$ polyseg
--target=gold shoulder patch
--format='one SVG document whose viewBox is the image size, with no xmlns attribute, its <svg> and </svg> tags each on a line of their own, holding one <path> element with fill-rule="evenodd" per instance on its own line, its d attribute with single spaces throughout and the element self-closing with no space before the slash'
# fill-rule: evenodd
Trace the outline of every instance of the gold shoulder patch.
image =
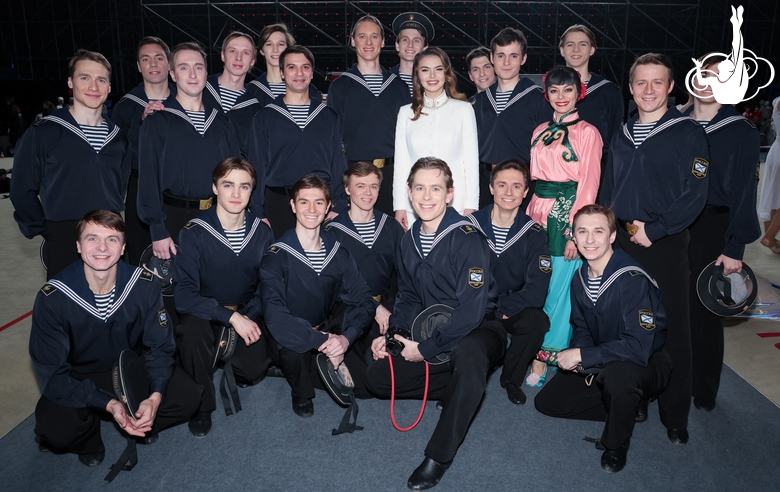
<svg viewBox="0 0 780 492">
<path fill-rule="evenodd" d="M 55 287 L 50 284 L 46 283 L 41 289 L 41 291 L 44 295 L 49 296 L 49 295 L 57 290 Z"/>
<path fill-rule="evenodd" d="M 278 247 L 273 245 L 266 251 L 269 253 L 279 253 L 277 252 L 281 249 Z"/>
<path fill-rule="evenodd" d="M 192 228 L 195 224 L 196 223 L 191 222 L 187 222 L 184 226 L 183 228 L 188 230 Z"/>
<path fill-rule="evenodd" d="M 484 269 L 481 267 L 471 267 L 468 272 L 468 283 L 472 288 L 477 289 L 481 288 L 484 284 Z"/>
<path fill-rule="evenodd" d="M 33 125 L 34 126 L 38 126 L 45 123 L 48 120 L 44 119 L 39 119 L 39 120 L 34 122 Z"/>
<path fill-rule="evenodd" d="M 163 306 L 158 312 L 158 319 L 159 325 L 163 328 L 167 328 L 168 326 L 168 314 L 165 308 Z"/>
<path fill-rule="evenodd" d="M 534 223 L 534 225 L 532 227 L 533 230 L 538 231 L 539 231 L 543 230 L 543 226 L 537 223 Z"/>
<path fill-rule="evenodd" d="M 476 228 L 470 225 L 464 225 L 459 228 L 465 233 L 471 233 L 476 231 Z"/>
<path fill-rule="evenodd" d="M 141 274 L 140 277 L 141 278 L 148 281 L 152 281 L 153 280 L 153 276 L 152 273 L 147 270 L 144 269 Z"/>
<path fill-rule="evenodd" d="M 552 270 L 552 266 L 551 257 L 548 255 L 539 255 L 539 269 L 544 273 L 550 273 Z"/>
<path fill-rule="evenodd" d="M 648 309 L 639 309 L 638 311 L 639 325 L 644 329 L 648 331 L 652 331 L 656 328 L 655 317 L 654 313 Z"/>
<path fill-rule="evenodd" d="M 703 179 L 707 176 L 709 163 L 706 159 L 698 157 L 694 159 L 691 172 L 695 178 L 699 179 Z"/>
</svg>

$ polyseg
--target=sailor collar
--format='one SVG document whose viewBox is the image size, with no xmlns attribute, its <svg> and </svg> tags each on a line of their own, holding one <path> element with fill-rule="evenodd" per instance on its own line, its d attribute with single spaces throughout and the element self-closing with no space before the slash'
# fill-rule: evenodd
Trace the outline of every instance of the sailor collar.
<svg viewBox="0 0 780 492">
<path fill-rule="evenodd" d="M 521 99 L 535 90 L 543 90 L 540 86 L 534 84 L 530 79 L 521 76 L 517 84 L 514 88 L 511 95 L 504 108 L 504 111 Z M 498 89 L 498 81 L 497 81 L 485 91 L 487 97 L 495 112 L 498 114 L 498 109 L 496 101 L 496 96 Z"/>
<path fill-rule="evenodd" d="M 185 229 L 189 229 L 195 226 L 199 226 L 238 256 L 250 242 L 260 226 L 262 221 L 257 217 L 253 215 L 249 211 L 245 211 L 245 222 L 247 229 L 243 242 L 236 253 L 233 248 L 225 233 L 223 228 L 216 214 L 216 207 L 212 207 L 200 215 L 191 220 L 185 225 Z"/>
<path fill-rule="evenodd" d="M 600 88 L 606 85 L 612 83 L 600 75 L 590 72 L 591 77 L 589 80 L 587 85 L 586 96 L 590 95 L 596 91 Z"/>
<path fill-rule="evenodd" d="M 430 256 L 438 243 L 453 231 L 459 228 L 464 228 L 464 231 L 469 232 L 476 231 L 471 222 L 465 219 L 452 208 L 448 206 L 434 236 L 430 252 L 426 258 Z M 412 226 L 409 232 L 412 236 L 413 241 L 417 252 L 421 258 L 423 258 L 421 241 L 420 237 L 422 221 L 418 219 Z"/>
<path fill-rule="evenodd" d="M 492 204 L 466 217 L 485 237 L 492 251 L 499 257 L 501 253 L 497 253 L 495 242 L 495 236 L 492 223 L 491 214 L 495 205 Z M 520 240 L 526 232 L 535 226 L 540 227 L 521 210 L 519 210 L 512 225 L 508 231 L 507 238 L 502 249 L 502 253 L 507 251 L 510 247 Z"/>
<path fill-rule="evenodd" d="M 736 123 L 743 122 L 753 128 L 754 128 L 751 122 L 746 118 L 737 112 L 733 106 L 729 105 L 722 105 L 715 117 L 703 128 L 708 135 L 718 131 L 729 125 Z M 685 113 L 686 116 L 690 116 L 693 110 L 692 105 Z"/>
<path fill-rule="evenodd" d="M 312 264 L 306 255 L 301 245 L 294 228 L 284 233 L 277 242 L 273 243 L 266 252 L 274 254 L 281 250 L 286 251 L 290 257 L 296 259 L 316 272 Z M 327 253 L 322 265 L 321 273 L 317 273 L 318 277 L 327 267 L 336 254 L 340 247 L 340 242 L 330 233 L 321 228 L 320 235 L 323 246 Z"/>
<path fill-rule="evenodd" d="M 125 100 L 130 100 L 144 108 L 145 108 L 149 101 L 149 99 L 145 92 L 144 84 L 140 83 L 139 85 L 134 88 L 129 92 L 125 94 L 120 101 Z M 169 97 L 162 101 L 167 101 L 168 99 L 175 98 L 175 85 L 168 83 L 169 93 Z"/>
<path fill-rule="evenodd" d="M 598 300 L 622 274 L 643 275 L 658 289 L 658 284 L 645 270 L 636 265 L 628 265 L 620 267 L 619 264 L 622 264 L 631 257 L 619 250 L 614 250 L 613 255 L 607 265 L 602 275 L 602 281 L 597 292 L 595 304 Z M 589 290 L 587 281 L 588 277 L 588 263 L 584 261 L 579 270 L 579 278 L 586 293 Z"/>
<path fill-rule="evenodd" d="M 43 117 L 36 125 L 43 121 L 49 121 L 60 125 L 77 136 L 83 139 L 92 151 L 98 154 L 104 148 L 119 134 L 120 130 L 109 118 L 103 118 L 108 127 L 108 133 L 104 142 L 100 150 L 95 150 L 92 146 L 89 140 L 67 108 L 63 108 L 52 113 L 51 115 Z"/>
<path fill-rule="evenodd" d="M 151 281 L 152 277 L 150 273 L 138 268 L 129 265 L 120 260 L 117 266 L 114 303 L 103 316 L 95 305 L 95 297 L 90 289 L 84 274 L 84 266 L 83 261 L 79 260 L 64 270 L 57 278 L 49 280 L 41 289 L 42 293 L 47 296 L 59 291 L 78 306 L 94 317 L 105 322 L 118 311 L 139 279 Z"/>
<path fill-rule="evenodd" d="M 271 109 L 276 111 L 291 121 L 302 132 L 327 106 L 321 102 L 310 98 L 309 114 L 304 124 L 303 128 L 300 128 L 292 114 L 283 100 L 283 95 L 265 106 L 265 109 Z"/>
<path fill-rule="evenodd" d="M 369 86 L 362 74 L 357 67 L 357 63 L 355 63 L 349 70 L 342 72 L 341 77 L 347 77 L 354 80 L 360 84 L 373 95 Z M 379 93 L 376 97 L 379 97 L 386 88 L 391 84 L 394 79 L 399 78 L 399 76 L 381 66 L 383 79 L 383 83 L 380 88 Z"/>
<path fill-rule="evenodd" d="M 217 102 L 220 107 L 224 109 L 219 89 L 218 79 L 219 75 L 213 75 L 207 78 L 206 88 Z M 248 107 L 254 104 L 259 104 L 259 100 L 257 98 L 249 97 L 247 99 L 248 94 L 246 86 L 245 87 L 244 92 L 237 100 L 231 109 L 224 112 L 227 112 Z"/>
<path fill-rule="evenodd" d="M 256 87 L 267 95 L 272 99 L 276 99 L 277 96 L 273 93 L 268 84 L 267 77 L 267 72 L 264 72 L 254 80 L 250 82 L 246 85 L 252 85 Z"/>
<path fill-rule="evenodd" d="M 366 244 L 363 238 L 358 232 L 349 214 L 346 212 L 340 214 L 335 218 L 324 225 L 325 230 L 329 230 L 335 228 L 340 230 L 365 246 L 370 249 L 373 247 Z M 373 244 L 376 244 L 381 233 L 388 218 L 387 215 L 375 208 L 374 211 L 375 230 L 373 238 Z"/>
<path fill-rule="evenodd" d="M 654 136 L 677 124 L 687 121 L 695 121 L 688 116 L 683 115 L 675 108 L 673 107 L 668 109 L 664 115 L 656 122 L 654 127 L 648 134 L 640 146 L 640 147 Z M 628 140 L 634 145 L 633 134 L 633 127 L 638 121 L 639 115 L 637 114 L 628 122 L 623 127 L 623 133 Z"/>
<path fill-rule="evenodd" d="M 183 119 L 190 124 L 195 132 L 199 134 L 194 124 L 185 111 L 177 99 L 174 97 L 167 101 L 166 102 L 164 111 L 175 115 Z M 205 134 L 217 116 L 220 112 L 220 110 L 216 108 L 210 108 L 204 99 L 202 102 L 204 106 L 204 112 L 207 116 L 205 120 L 203 134 Z"/>
</svg>

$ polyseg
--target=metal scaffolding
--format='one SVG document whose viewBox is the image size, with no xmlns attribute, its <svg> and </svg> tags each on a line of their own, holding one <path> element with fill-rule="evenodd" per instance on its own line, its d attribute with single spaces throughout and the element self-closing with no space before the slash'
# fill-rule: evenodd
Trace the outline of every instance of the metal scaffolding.
<svg viewBox="0 0 780 492">
<path fill-rule="evenodd" d="M 499 1 L 477 0 L 426 1 L 414 0 L 352 1 L 272 1 L 140 0 L 136 2 L 117 0 L 27 0 L 0 7 L 0 78 L 65 80 L 67 60 L 79 47 L 103 52 L 114 65 L 113 91 L 125 92 L 140 81 L 135 62 L 136 42 L 144 35 L 157 35 L 171 44 L 194 39 L 208 48 L 210 72 L 222 70 L 218 51 L 226 34 L 237 29 L 257 37 L 264 26 L 278 21 L 288 24 L 299 43 L 311 48 L 316 57 L 317 84 L 327 91 L 326 73 L 347 69 L 355 59 L 347 38 L 351 26 L 361 15 L 374 14 L 387 28 L 387 39 L 381 60 L 386 67 L 397 63 L 390 26 L 395 16 L 408 10 L 426 14 L 433 22 L 437 33 L 429 44 L 441 47 L 451 56 L 455 69 L 465 75 L 465 54 L 476 45 L 487 45 L 494 34 L 503 27 L 518 27 L 528 38 L 528 60 L 523 70 L 528 73 L 542 73 L 562 61 L 557 48 L 559 36 L 570 24 L 587 24 L 597 36 L 598 49 L 590 68 L 625 87 L 628 68 L 638 54 L 653 51 L 668 54 L 683 73 L 690 64 L 690 59 L 708 51 L 728 49 L 730 8 L 727 0 L 644 0 L 617 0 L 594 3 L 582 1 Z M 773 46 L 779 23 L 777 2 L 744 0 L 746 46 L 770 60 L 779 58 L 780 48 Z M 264 68 L 260 59 L 253 73 L 258 75 Z M 467 91 L 468 78 L 461 78 Z"/>
</svg>

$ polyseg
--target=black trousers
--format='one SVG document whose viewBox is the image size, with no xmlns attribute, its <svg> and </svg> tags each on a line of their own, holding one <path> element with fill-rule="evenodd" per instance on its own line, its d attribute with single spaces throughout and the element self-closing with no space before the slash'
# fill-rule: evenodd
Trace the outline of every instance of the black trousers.
<svg viewBox="0 0 780 492">
<path fill-rule="evenodd" d="M 292 196 L 292 192 L 283 188 L 266 188 L 265 193 L 264 209 L 266 218 L 269 220 L 275 239 L 277 239 L 287 231 L 295 227 L 296 223 L 296 218 L 292 211 L 290 203 Z"/>
<path fill-rule="evenodd" d="M 379 195 L 376 203 L 374 207 L 383 212 L 391 217 L 394 217 L 393 198 L 394 163 L 393 156 L 385 159 L 385 164 L 380 170 L 383 177 L 380 187 Z M 350 166 L 360 161 L 348 161 L 348 165 Z M 405 175 L 403 178 L 405 183 L 407 177 Z"/>
<path fill-rule="evenodd" d="M 142 222 L 138 215 L 137 208 L 138 180 L 138 174 L 137 170 L 132 170 L 130 175 L 125 203 L 125 220 L 127 228 L 126 250 L 125 255 L 128 263 L 135 266 L 139 265 L 140 257 L 143 252 L 151 243 L 151 237 L 148 225 Z"/>
<path fill-rule="evenodd" d="M 504 384 L 510 383 L 519 386 L 523 383 L 528 366 L 540 347 L 545 335 L 549 329 L 550 325 L 549 319 L 542 309 L 529 307 L 508 319 L 504 320 L 493 319 L 492 323 L 499 323 L 511 336 L 511 341 L 504 356 L 504 365 L 500 381 Z"/>
<path fill-rule="evenodd" d="M 501 336 L 499 331 L 492 327 L 480 326 L 464 337 L 452 352 L 450 362 L 430 366 L 428 399 L 443 400 L 444 407 L 438 422 L 425 450 L 425 455 L 439 462 L 446 462 L 453 459 L 466 434 L 484 395 L 489 371 L 501 360 L 506 344 L 506 336 Z M 423 399 L 425 384 L 425 363 L 408 362 L 401 357 L 393 357 L 396 399 Z M 390 398 L 392 383 L 388 362 L 385 358 L 371 363 L 366 370 L 366 384 L 369 391 L 377 397 Z"/>
<path fill-rule="evenodd" d="M 51 279 L 66 267 L 75 261 L 80 258 L 76 244 L 78 237 L 77 230 L 78 220 L 70 221 L 44 221 L 44 236 L 46 241 L 43 248 L 43 259 L 47 272 L 47 280 Z"/>
<path fill-rule="evenodd" d="M 617 244 L 641 264 L 648 273 L 657 281 L 662 295 L 661 299 L 667 314 L 667 325 L 665 349 L 670 355 L 674 370 L 666 390 L 658 397 L 661 421 L 669 429 L 687 429 L 690 408 L 692 385 L 692 365 L 690 319 L 690 295 L 689 288 L 690 274 L 688 258 L 689 234 L 687 230 L 680 233 L 662 238 L 647 248 L 631 243 L 629 234 L 622 228 L 618 228 Z"/>
<path fill-rule="evenodd" d="M 162 211 L 166 216 L 165 226 L 170 236 L 174 243 L 178 244 L 178 235 L 181 230 L 188 222 L 199 214 L 201 210 L 176 207 L 162 203 Z M 173 296 L 164 295 L 163 299 L 164 305 L 175 328 L 179 322 L 179 316 L 176 310 Z"/>
<path fill-rule="evenodd" d="M 183 368 L 189 373 L 196 383 L 204 387 L 199 412 L 213 412 L 216 408 L 216 393 L 213 381 L 214 369 L 213 364 L 216 341 L 222 327 L 210 321 L 196 316 L 183 314 L 176 328 L 176 337 L 179 361 Z M 237 382 L 251 385 L 262 379 L 266 371 L 270 361 L 267 345 L 267 338 L 264 331 L 259 340 L 248 347 L 240 336 L 236 344 L 234 355 L 230 359 Z"/>
<path fill-rule="evenodd" d="M 662 350 L 652 356 L 645 367 L 626 361 L 614 361 L 607 364 L 588 386 L 585 375 L 567 371 L 559 371 L 542 389 L 535 398 L 535 407 L 541 413 L 552 417 L 606 422 L 600 441 L 608 449 L 619 449 L 631 436 L 634 428 L 637 408 L 642 400 L 647 400 L 658 395 L 666 386 L 669 380 L 672 364 L 668 353 Z"/>
<path fill-rule="evenodd" d="M 34 431 L 37 436 L 55 451 L 82 454 L 96 453 L 105 450 L 100 433 L 100 418 L 112 419 L 109 413 L 104 410 L 100 411 L 90 408 L 73 408 L 58 404 L 42 396 L 37 403 L 35 411 L 36 424 Z M 167 428 L 189 421 L 199 406 L 201 389 L 183 369 L 177 366 L 170 380 L 162 402 L 158 409 L 151 431 L 147 432 L 147 436 L 155 434 Z M 81 374 L 71 373 L 71 376 L 80 380 L 91 379 L 98 388 L 113 394 L 112 371 L 95 374 Z"/>
<path fill-rule="evenodd" d="M 729 222 L 729 213 L 708 214 L 706 210 L 690 227 L 689 261 L 691 274 L 690 283 L 690 318 L 693 373 L 692 380 L 692 395 L 705 403 L 714 403 L 718 392 L 724 355 L 724 330 L 723 319 L 709 311 L 700 301 L 696 292 L 696 284 L 699 275 L 704 268 L 722 254 L 725 244 L 725 235 Z"/>
<path fill-rule="evenodd" d="M 479 210 L 493 203 L 493 197 L 490 191 L 489 184 L 490 186 L 490 178 L 492 170 L 492 164 L 488 164 L 480 163 L 479 172 Z"/>
<path fill-rule="evenodd" d="M 267 336 L 269 351 L 273 364 L 280 368 L 292 391 L 292 395 L 302 398 L 315 398 L 315 389 L 326 390 L 318 371 L 314 362 L 317 352 L 313 350 L 302 353 L 298 353 L 283 346 L 273 338 L 268 328 L 264 326 L 263 336 Z M 366 391 L 364 377 L 366 362 L 364 355 L 355 346 L 350 346 L 345 355 L 344 362 L 352 377 L 354 384 L 354 395 L 358 398 L 371 398 L 370 394 Z"/>
</svg>

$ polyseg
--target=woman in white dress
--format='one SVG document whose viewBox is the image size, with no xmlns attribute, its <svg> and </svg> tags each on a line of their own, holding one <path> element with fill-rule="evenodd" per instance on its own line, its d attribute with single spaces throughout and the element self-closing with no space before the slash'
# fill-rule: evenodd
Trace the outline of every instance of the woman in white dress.
<svg viewBox="0 0 780 492">
<path fill-rule="evenodd" d="M 780 254 L 780 243 L 775 239 L 780 229 L 780 217 L 776 212 L 780 207 L 780 96 L 772 101 L 772 118 L 777 135 L 767 155 L 763 174 L 758 211 L 758 219 L 764 223 L 765 235 L 760 239 L 761 244 L 770 249 L 775 253 Z"/>
<path fill-rule="evenodd" d="M 478 209 L 479 197 L 479 165 L 477 131 L 474 112 L 465 95 L 457 92 L 457 81 L 448 56 L 442 49 L 433 47 L 420 52 L 415 58 L 413 69 L 413 102 L 400 108 L 397 120 L 395 147 L 395 166 L 393 180 L 393 206 L 396 220 L 407 230 L 416 218 L 407 194 L 407 178 L 412 165 L 421 157 L 436 157 L 445 161 L 452 171 L 455 192 L 452 205 L 459 214 L 467 215 Z"/>
</svg>

